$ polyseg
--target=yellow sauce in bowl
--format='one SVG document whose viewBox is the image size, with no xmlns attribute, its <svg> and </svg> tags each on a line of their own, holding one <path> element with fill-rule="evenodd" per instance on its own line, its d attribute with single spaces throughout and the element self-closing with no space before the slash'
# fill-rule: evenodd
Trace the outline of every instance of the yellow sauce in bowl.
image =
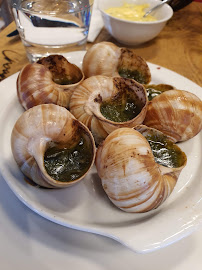
<svg viewBox="0 0 202 270">
<path fill-rule="evenodd" d="M 132 21 L 143 21 L 141 22 L 148 21 L 157 21 L 157 20 L 154 16 L 150 15 L 149 15 L 145 18 L 143 18 L 143 14 L 144 15 L 146 11 L 145 10 L 151 5 L 147 4 L 138 5 L 132 4 L 128 4 L 126 3 L 119 7 L 112 7 L 105 10 L 106 13 L 116 18 Z"/>
</svg>

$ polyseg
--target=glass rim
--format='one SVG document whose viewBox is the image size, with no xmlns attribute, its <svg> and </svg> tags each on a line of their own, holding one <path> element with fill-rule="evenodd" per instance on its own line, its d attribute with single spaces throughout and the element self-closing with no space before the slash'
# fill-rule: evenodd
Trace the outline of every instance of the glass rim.
<svg viewBox="0 0 202 270">
<path fill-rule="evenodd" d="M 29 13 L 30 11 L 33 14 L 41 14 L 50 15 L 67 14 L 72 14 L 80 12 L 83 10 L 86 10 L 92 7 L 94 2 L 95 1 L 88 1 L 90 2 L 89 5 L 88 5 L 84 7 L 78 7 L 74 10 L 66 10 L 65 12 L 61 12 L 61 10 L 39 10 L 33 10 L 26 7 L 22 6 L 23 2 L 25 3 L 23 4 L 31 2 L 36 2 L 34 1 L 27 1 L 29 0 L 19 3 L 21 2 L 15 3 L 12 6 L 12 7 L 18 9 L 16 10 L 21 10 L 21 11 Z M 66 2 L 66 0 L 61 0 L 60 3 L 62 2 Z"/>
</svg>

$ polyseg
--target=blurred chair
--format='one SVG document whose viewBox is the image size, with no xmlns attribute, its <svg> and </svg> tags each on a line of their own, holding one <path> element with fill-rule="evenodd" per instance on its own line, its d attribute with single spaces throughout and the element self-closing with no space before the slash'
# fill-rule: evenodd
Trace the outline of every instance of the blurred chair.
<svg viewBox="0 0 202 270">
<path fill-rule="evenodd" d="M 173 9 L 175 11 L 179 10 L 183 8 L 192 2 L 194 1 L 192 0 L 172 0 L 169 4 Z"/>
<path fill-rule="evenodd" d="M 3 24 L 4 22 L 4 26 L 2 27 L 5 27 L 13 21 L 13 18 L 11 8 L 11 2 L 13 1 L 9 0 L 0 0 L 0 17 L 2 21 Z"/>
</svg>

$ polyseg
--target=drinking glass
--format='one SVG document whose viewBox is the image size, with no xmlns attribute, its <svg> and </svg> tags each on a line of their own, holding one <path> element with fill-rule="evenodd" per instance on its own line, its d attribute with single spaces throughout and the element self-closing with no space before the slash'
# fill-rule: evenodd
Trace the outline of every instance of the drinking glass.
<svg viewBox="0 0 202 270">
<path fill-rule="evenodd" d="M 89 28 L 92 10 L 93 0 L 81 0 L 83 1 L 75 0 L 70 1 L 68 0 L 33 0 L 35 1 L 21 0 L 21 1 L 17 1 L 13 4 L 12 8 L 18 32 L 25 47 L 28 58 L 30 62 L 35 62 L 42 57 L 52 54 L 61 54 L 72 51 L 79 50 L 85 50 Z"/>
</svg>

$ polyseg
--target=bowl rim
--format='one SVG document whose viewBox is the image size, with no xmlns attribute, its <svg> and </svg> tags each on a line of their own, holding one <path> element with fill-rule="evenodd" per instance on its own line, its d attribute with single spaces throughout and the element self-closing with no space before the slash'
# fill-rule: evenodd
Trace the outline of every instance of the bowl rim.
<svg viewBox="0 0 202 270">
<path fill-rule="evenodd" d="M 102 17 L 104 14 L 104 16 L 109 17 L 117 21 L 119 21 L 131 24 L 146 25 L 158 24 L 161 23 L 166 22 L 172 17 L 174 12 L 173 11 L 172 7 L 166 3 L 163 5 L 168 9 L 170 13 L 163 19 L 155 21 L 144 21 L 146 22 L 140 21 L 133 21 L 117 18 L 113 16 L 112 16 L 107 13 L 102 9 L 101 9 L 99 4 L 98 3 L 98 7 L 99 11 L 102 13 Z"/>
</svg>

